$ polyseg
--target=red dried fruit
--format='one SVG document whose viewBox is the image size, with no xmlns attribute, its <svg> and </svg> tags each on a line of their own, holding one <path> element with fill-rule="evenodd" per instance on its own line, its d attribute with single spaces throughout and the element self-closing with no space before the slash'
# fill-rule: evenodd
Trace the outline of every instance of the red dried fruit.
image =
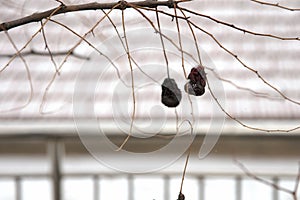
<svg viewBox="0 0 300 200">
<path fill-rule="evenodd" d="M 196 67 L 192 68 L 189 75 L 188 76 L 189 82 L 186 83 L 184 87 L 185 91 L 189 94 L 197 96 L 200 96 L 204 94 L 205 93 L 206 79 L 206 74 L 204 70 L 204 67 L 200 65 L 199 65 Z"/>
</svg>

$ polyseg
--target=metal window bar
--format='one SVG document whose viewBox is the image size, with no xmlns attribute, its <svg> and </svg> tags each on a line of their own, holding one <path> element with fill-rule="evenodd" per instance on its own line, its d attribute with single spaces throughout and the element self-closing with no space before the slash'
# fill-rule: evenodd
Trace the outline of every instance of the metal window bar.
<svg viewBox="0 0 300 200">
<path fill-rule="evenodd" d="M 22 192 L 21 183 L 21 177 L 18 176 L 14 178 L 15 184 L 15 193 L 16 191 L 15 198 L 17 200 L 22 200 L 22 194 L 21 190 Z"/>
<path fill-rule="evenodd" d="M 278 200 L 279 198 L 279 191 L 274 188 L 273 188 L 272 192 L 273 190 L 272 196 L 272 200 Z M 278 184 L 279 182 L 279 181 L 278 177 L 273 177 L 273 182 L 274 184 Z"/>
<path fill-rule="evenodd" d="M 204 177 L 203 176 L 199 176 L 198 179 L 198 186 L 199 196 L 199 200 L 204 200 L 205 196 L 203 195 L 205 195 L 204 191 L 205 193 L 204 186 Z"/>
<path fill-rule="evenodd" d="M 99 182 L 100 180 L 98 175 L 94 175 L 93 178 L 94 185 L 93 183 L 93 185 L 94 189 L 93 187 L 94 193 L 94 200 L 100 200 L 100 193 L 99 189 L 100 191 Z"/>
<path fill-rule="evenodd" d="M 60 167 L 62 151 L 62 143 L 55 139 L 55 140 L 49 143 L 48 145 L 50 152 L 51 157 L 52 173 L 53 191 L 53 196 L 55 200 L 61 200 L 61 172 Z"/>
<path fill-rule="evenodd" d="M 242 200 L 242 178 L 239 176 L 238 175 L 235 179 L 235 196 L 236 198 L 234 199 L 238 200 Z"/>
<path fill-rule="evenodd" d="M 170 200 L 170 177 L 168 175 L 164 175 L 166 176 L 163 176 L 164 184 L 164 200 Z"/>
<path fill-rule="evenodd" d="M 132 175 L 130 175 L 126 178 L 128 178 L 128 200 L 134 200 L 134 190 L 135 192 L 134 187 L 134 180 Z"/>
</svg>

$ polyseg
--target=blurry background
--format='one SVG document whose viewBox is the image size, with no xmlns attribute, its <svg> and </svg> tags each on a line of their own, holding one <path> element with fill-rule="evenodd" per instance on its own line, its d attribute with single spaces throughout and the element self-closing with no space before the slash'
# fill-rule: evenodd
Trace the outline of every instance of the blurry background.
<svg viewBox="0 0 300 200">
<path fill-rule="evenodd" d="M 87 32 L 104 16 L 103 12 L 94 10 L 56 15 L 52 19 L 69 27 L 69 29 L 50 20 L 44 27 L 44 37 L 42 31 L 38 32 L 42 24 L 35 22 L 11 29 L 7 32 L 19 50 L 26 44 L 23 54 L 24 61 L 19 57 L 12 59 L 16 51 L 5 33 L 0 31 L 0 200 L 22 200 L 49 199 L 78 200 L 120 199 L 129 200 L 140 199 L 159 200 L 177 199 L 185 160 L 185 154 L 166 167 L 151 173 L 139 174 L 121 172 L 104 165 L 90 154 L 82 143 L 76 128 L 76 122 L 84 125 L 80 133 L 93 140 L 99 133 L 108 136 L 116 145 L 120 145 L 128 133 L 132 111 L 132 94 L 130 88 L 122 87 L 122 80 L 130 86 L 130 70 L 126 54 L 112 25 L 108 19 L 103 20 L 95 30 L 85 38 L 92 44 L 110 55 L 118 71 L 111 65 L 101 65 L 103 60 L 88 43 L 82 42 L 66 60 L 65 55 L 80 39 L 70 29 L 81 35 Z M 180 122 L 191 118 L 190 113 L 194 111 L 196 124 L 194 128 L 196 136 L 191 148 L 192 152 L 183 189 L 186 199 L 212 200 L 221 198 L 243 200 L 249 199 L 280 200 L 293 199 L 292 195 L 256 180 L 252 176 L 258 176 L 293 191 L 296 185 L 300 158 L 300 131 L 284 132 L 300 125 L 300 93 L 298 87 L 300 83 L 300 49 L 299 40 L 286 40 L 248 34 L 216 22 L 208 18 L 186 13 L 190 20 L 213 35 L 215 39 L 249 66 L 257 71 L 271 84 L 296 103 L 286 100 L 224 50 L 207 34 L 195 29 L 198 44 L 211 87 L 222 105 L 230 115 L 250 126 L 281 131 L 269 132 L 251 130 L 242 126 L 231 119 L 218 107 L 208 90 L 203 97 L 190 97 L 194 107 L 190 109 L 187 95 L 182 91 L 185 80 L 182 72 L 180 52 L 167 48 L 171 74 L 176 80 L 183 93 L 183 99 L 177 110 Z M 148 31 L 151 26 L 140 14 L 128 8 L 125 12 L 125 23 L 132 54 L 144 72 L 134 66 L 134 77 L 136 84 L 136 123 L 133 130 L 152 135 L 161 134 L 150 138 L 130 138 L 125 148 L 134 152 L 145 152 L 162 147 L 170 140 L 167 136 L 176 134 L 176 116 L 173 109 L 164 107 L 160 102 L 161 83 L 167 75 L 162 49 L 146 46 L 148 37 L 156 34 Z M 219 0 L 195 1 L 179 4 L 183 7 L 256 33 L 263 33 L 286 38 L 294 38 L 300 35 L 300 12 L 264 5 L 246 0 L 223 1 Z M 59 6 L 59 2 L 26 0 L 22 1 L 0 1 L 1 23 Z M 221 136 L 210 153 L 202 160 L 197 155 L 206 135 Z M 160 14 L 161 26 L 174 42 L 178 42 L 176 23 L 170 17 Z M 183 43 L 183 49 L 196 56 L 192 36 L 186 23 L 180 20 L 181 34 L 191 43 Z M 85 109 L 85 104 L 92 102 L 84 95 L 90 83 L 94 80 L 98 81 L 93 100 L 93 110 Z M 107 151 L 107 156 L 123 165 L 134 169 L 148 164 L 128 161 Z M 109 15 L 122 36 L 121 10 L 114 10 Z M 84 105 L 74 120 L 74 92 L 81 97 L 79 105 Z M 274 3 L 300 9 L 299 1 L 287 0 Z M 160 155 L 150 160 L 154 163 L 161 163 L 171 155 Z M 156 25 L 155 12 L 143 11 Z M 196 64 L 186 58 L 186 73 Z M 95 118 L 101 128 L 97 132 L 91 127 Z M 89 2 L 64 0 L 65 5 Z M 53 62 L 45 46 L 45 39 L 53 54 Z M 251 171 L 251 175 L 245 173 L 236 160 Z M 59 67 L 64 62 L 59 75 L 55 74 L 55 66 Z M 163 7 L 158 9 L 174 14 L 173 10 Z M 156 36 L 156 46 L 160 47 L 160 39 Z M 186 123 L 181 131 L 188 134 Z M 208 69 L 214 69 L 217 74 Z"/>
</svg>

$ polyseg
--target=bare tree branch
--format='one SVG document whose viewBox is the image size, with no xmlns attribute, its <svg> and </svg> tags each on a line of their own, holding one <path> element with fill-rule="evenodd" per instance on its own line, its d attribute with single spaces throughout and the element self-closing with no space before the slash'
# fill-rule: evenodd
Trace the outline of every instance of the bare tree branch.
<svg viewBox="0 0 300 200">
<path fill-rule="evenodd" d="M 287 10 L 292 11 L 300 11 L 300 8 L 291 8 L 284 6 L 283 6 L 278 3 L 270 3 L 262 1 L 254 0 L 250 0 L 250 1 L 264 5 L 271 6 Z"/>
<path fill-rule="evenodd" d="M 207 69 L 211 71 L 215 77 L 222 81 L 227 83 L 231 85 L 240 90 L 243 90 L 249 92 L 254 96 L 264 98 L 270 99 L 283 100 L 281 97 L 272 96 L 267 93 L 258 92 L 254 90 L 247 87 L 241 86 L 237 84 L 231 80 L 221 77 L 213 68 L 205 67 Z"/>
<path fill-rule="evenodd" d="M 295 181 L 295 185 L 293 193 L 294 200 L 297 200 L 297 194 L 299 190 L 300 176 L 300 162 L 298 162 L 298 173 Z"/>
<path fill-rule="evenodd" d="M 219 46 L 221 48 L 236 59 L 241 65 L 257 75 L 260 80 L 264 81 L 262 82 L 277 92 L 282 98 L 291 102 L 295 104 L 300 105 L 300 102 L 297 101 L 292 99 L 287 96 L 277 88 L 267 81 L 258 71 L 254 69 L 249 66 L 243 61 L 234 53 L 232 52 L 223 45 L 216 39 L 214 35 L 207 31 L 202 28 L 193 22 L 189 20 L 190 19 L 186 17 L 182 17 L 161 11 L 156 9 L 156 12 L 160 12 L 164 14 L 173 18 L 185 20 L 186 21 L 197 29 L 201 31 L 206 34 L 214 40 Z M 245 31 L 246 31 L 255 35 L 261 36 L 265 36 L 279 39 L 284 40 L 300 40 L 299 38 L 283 38 L 269 34 L 264 34 L 256 33 L 243 29 L 240 30 Z M 188 10 L 190 9 L 185 9 L 180 7 L 178 8 L 182 11 L 186 11 L 196 15 L 201 15 L 199 16 L 203 15 L 198 13 Z M 205 16 L 208 18 L 214 21 L 216 20 L 219 24 L 222 21 L 219 21 L 209 16 Z M 154 9 L 148 8 L 138 7 L 141 9 L 147 10 L 154 11 Z M 232 26 L 226 22 L 222 22 L 223 23 L 228 25 L 234 28 L 236 28 L 236 26 Z M 137 11 L 141 12 L 138 10 L 137 10 Z"/>
<path fill-rule="evenodd" d="M 42 12 L 35 13 L 31 15 L 18 19 L 0 24 L 0 32 L 3 31 L 7 30 L 30 23 L 34 22 L 38 22 L 45 18 L 47 18 L 50 16 L 59 15 L 59 14 L 72 12 L 88 10 L 110 9 L 114 8 L 115 9 L 119 9 L 123 10 L 127 8 L 129 8 L 133 6 L 139 6 L 144 7 L 155 8 L 158 6 L 165 6 L 171 8 L 173 8 L 175 3 L 176 4 L 182 2 L 186 2 L 184 1 L 158 1 L 149 1 L 145 0 L 147 1 L 140 1 L 136 2 L 128 3 L 125 1 L 116 2 L 110 3 L 99 3 L 95 2 L 91 3 L 74 5 L 66 5 L 62 4 L 59 6 L 55 8 Z"/>
<path fill-rule="evenodd" d="M 122 38 L 116 26 L 113 21 L 109 15 L 107 15 L 107 18 L 112 26 L 113 26 L 116 33 L 125 52 L 126 52 L 126 48 L 123 40 L 122 39 Z M 159 85 L 161 84 L 158 82 L 152 77 L 145 72 L 137 62 L 132 56 L 131 54 L 131 59 L 132 61 L 135 65 L 143 74 L 154 82 L 158 84 Z M 125 86 L 129 87 L 131 86 L 127 85 L 124 81 L 122 81 L 121 77 L 119 77 Z M 106 16 L 106 13 L 103 9 L 102 11 Z"/>
<path fill-rule="evenodd" d="M 168 78 L 170 78 L 169 67 L 169 63 L 166 52 L 165 47 L 164 41 L 162 36 L 160 33 L 160 39 L 163 50 L 163 53 L 166 64 L 167 74 Z M 159 32 L 161 32 L 161 27 L 159 17 L 159 15 L 157 11 L 157 7 L 155 10 L 156 10 L 156 19 Z"/>
<path fill-rule="evenodd" d="M 245 29 L 229 23 L 195 11 L 178 6 L 178 3 L 184 2 L 190 0 L 167 0 L 163 1 L 153 0 L 138 1 L 129 3 L 123 0 L 118 2 L 108 3 L 99 3 L 95 2 L 91 3 L 75 5 L 67 5 L 61 0 L 53 0 L 60 4 L 55 8 L 40 12 L 18 19 L 0 24 L 0 32 L 4 32 L 17 53 L 11 54 L 2 54 L 0 57 L 10 57 L 9 62 L 0 70 L 0 74 L 16 57 L 20 57 L 25 66 L 27 75 L 30 85 L 30 97 L 25 104 L 15 109 L 20 109 L 26 107 L 31 101 L 33 94 L 33 90 L 30 72 L 24 57 L 29 55 L 44 56 L 49 56 L 56 70 L 51 79 L 45 88 L 40 106 L 40 113 L 52 113 L 44 110 L 44 105 L 47 100 L 48 92 L 60 71 L 70 56 L 86 59 L 90 59 L 74 53 L 75 49 L 82 43 L 86 43 L 101 56 L 108 60 L 116 70 L 119 78 L 126 86 L 131 87 L 133 106 L 131 116 L 130 130 L 126 138 L 120 146 L 118 150 L 122 149 L 132 134 L 136 116 L 136 98 L 134 81 L 133 66 L 136 65 L 140 71 L 150 78 L 153 82 L 158 82 L 146 74 L 134 59 L 131 54 L 130 47 L 126 33 L 127 24 L 124 18 L 124 10 L 127 8 L 132 8 L 138 12 L 159 35 L 167 68 L 167 73 L 169 77 L 169 63 L 164 42 L 169 41 L 181 54 L 181 63 L 185 78 L 187 77 L 185 69 L 185 55 L 189 56 L 196 62 L 201 64 L 200 51 L 198 45 L 196 31 L 204 34 L 211 38 L 220 48 L 226 52 L 226 56 L 230 56 L 239 62 L 239 66 L 245 68 L 256 75 L 263 83 L 279 94 L 277 99 L 300 105 L 300 102 L 288 97 L 264 77 L 254 68 L 248 65 L 239 55 L 225 47 L 214 35 L 192 20 L 185 14 L 189 14 L 198 18 L 209 20 L 220 25 L 232 28 L 231 30 L 249 34 L 270 39 L 299 41 L 300 37 L 283 37 L 267 33 L 260 33 Z M 128 86 L 122 79 L 118 68 L 111 58 L 103 53 L 92 43 L 86 39 L 89 34 L 95 36 L 94 31 L 105 18 L 109 20 L 112 26 L 115 30 L 127 56 L 131 74 L 131 85 Z M 105 14 L 93 24 L 88 25 L 88 31 L 81 35 L 66 24 L 52 19 L 53 16 L 65 13 L 82 11 L 85 10 L 102 10 Z M 75 41 L 72 47 L 66 51 L 62 51 L 54 52 L 50 50 L 45 31 L 45 26 L 49 21 L 59 25 L 80 39 Z M 8 30 L 33 22 L 40 22 L 41 26 L 30 38 L 22 48 L 18 49 L 13 40 L 8 33 Z M 289 132 L 300 129 L 300 126 L 289 129 L 267 129 L 255 127 L 246 124 L 238 118 L 230 114 L 220 102 L 207 81 L 208 89 L 212 97 L 219 107 L 231 120 L 235 121 L 244 127 L 252 130 L 268 132 Z M 259 177 L 250 172 L 242 163 L 236 162 L 246 175 L 264 184 L 292 195 L 295 200 L 299 186 L 300 176 L 300 163 L 298 170 L 294 190 L 287 189 L 277 184 Z M 187 24 L 192 35 L 197 53 L 198 60 L 194 59 L 192 54 L 186 51 L 183 47 L 182 39 L 183 35 L 182 30 L 184 30 L 179 22 L 183 22 Z M 163 34 L 161 29 L 162 27 L 159 14 L 174 19 L 176 28 L 178 35 L 178 42 L 174 42 L 168 35 Z M 249 92 L 255 96 L 263 97 L 268 99 L 275 98 L 266 93 L 258 92 L 249 88 L 240 86 L 233 81 L 222 77 L 216 73 L 213 69 L 210 69 L 218 80 L 229 83 L 238 89 Z M 122 38 L 114 21 L 109 16 L 110 12 L 115 9 L 122 10 L 122 25 L 124 38 Z M 39 32 L 42 35 L 45 46 L 45 51 L 39 51 L 26 49 Z M 188 122 L 191 128 L 191 136 L 193 133 L 194 118 L 192 102 L 189 95 L 187 94 L 191 107 L 192 122 L 186 119 L 178 126 L 179 118 L 176 108 L 175 110 L 176 120 L 176 135 L 178 134 L 179 128 L 183 122 Z M 281 5 L 255 0 L 249 0 L 253 2 L 292 11 L 296 11 L 300 10 L 286 7 Z M 189 147 L 182 175 L 180 190 L 180 194 L 182 194 L 183 185 L 191 150 Z M 58 67 L 53 56 L 64 56 L 63 60 Z M 156 13 L 156 25 L 148 14 L 145 10 Z M 171 9 L 168 11 L 158 10 L 157 6 L 163 6 Z M 159 135 L 158 136 L 166 138 L 171 136 Z M 181 16 L 177 15 L 180 10 Z M 106 8 L 110 11 L 105 12 Z M 174 13 L 170 11 L 172 9 Z"/>
<path fill-rule="evenodd" d="M 66 5 L 60 0 L 53 0 L 55 1 L 61 4 L 62 5 Z"/>
<path fill-rule="evenodd" d="M 86 39 L 84 38 L 79 34 L 67 26 L 62 23 L 59 22 L 54 20 L 50 19 L 50 21 L 55 23 L 63 27 L 79 38 L 81 39 L 92 48 L 100 55 L 105 57 L 112 65 L 115 69 L 117 73 L 118 78 L 122 81 L 123 84 L 127 86 L 127 85 L 123 80 L 121 77 L 119 70 L 115 64 L 108 56 L 104 54 L 91 43 Z M 71 57 L 73 54 L 73 50 L 70 55 Z M 108 16 L 107 12 L 106 14 L 105 12 L 105 16 Z M 64 53 L 65 56 L 68 52 L 65 52 L 67 53 Z"/>
<path fill-rule="evenodd" d="M 224 50 L 229 54 L 239 61 L 245 68 L 256 74 L 257 74 L 258 78 L 260 79 L 267 85 L 273 89 L 283 97 L 283 99 L 287 100 L 298 105 L 300 105 L 300 103 L 296 101 L 291 99 L 285 95 L 274 86 L 265 80 L 265 78 L 261 76 L 259 72 L 245 64 L 238 56 L 223 46 L 213 35 L 188 19 L 184 17 L 181 17 L 170 14 L 168 14 L 168 16 L 176 18 L 182 19 L 189 22 L 191 25 L 208 35 Z M 283 132 L 288 133 L 300 129 L 300 125 L 289 129 L 267 129 L 256 127 L 251 126 L 246 124 L 237 118 L 233 116 L 227 111 L 225 109 L 220 103 L 216 96 L 214 94 L 209 85 L 209 81 L 208 84 L 208 88 L 213 98 L 216 102 L 219 107 L 222 111 L 224 113 L 231 119 L 235 121 L 244 127 L 252 130 L 265 132 L 269 133 L 278 132 L 276 133 Z M 170 41 L 171 41 L 173 45 L 177 47 L 177 48 L 180 52 L 184 52 L 184 50 L 177 46 L 173 41 L 168 39 L 168 37 L 161 33 L 159 31 L 154 25 L 152 21 L 142 12 L 141 13 L 140 9 L 150 10 L 154 11 L 154 9 L 144 8 L 136 9 L 138 8 L 133 7 L 136 11 L 140 13 L 149 23 L 154 29 L 155 31 L 159 33 L 164 37 L 165 37 Z"/>
<path fill-rule="evenodd" d="M 126 50 L 127 57 L 130 69 L 131 84 L 131 88 L 133 105 L 131 117 L 130 128 L 128 135 L 117 150 L 118 151 L 120 151 L 122 149 L 129 139 L 131 137 L 133 129 L 134 121 L 136 117 L 136 103 L 135 86 L 133 70 L 132 61 L 130 53 L 130 50 L 126 34 L 125 19 L 124 15 L 124 11 L 122 9 L 122 25 L 124 37 Z"/>
<path fill-rule="evenodd" d="M 239 124 L 244 127 L 252 130 L 265 132 L 269 133 L 280 132 L 284 132 L 286 133 L 294 131 L 300 129 L 300 126 L 295 127 L 290 129 L 267 129 L 256 127 L 251 126 L 246 124 L 237 118 L 233 116 L 227 111 L 225 109 L 221 104 L 220 102 L 212 90 L 210 86 L 209 81 L 207 81 L 207 85 L 211 95 L 217 104 L 224 114 L 225 114 L 231 119 L 235 121 Z"/>
<path fill-rule="evenodd" d="M 58 68 L 58 72 L 55 72 L 47 86 L 43 95 L 42 102 L 40 105 L 39 112 L 42 114 L 52 113 L 50 112 L 46 112 L 43 110 L 45 102 L 46 102 L 48 92 L 55 80 L 57 76 L 59 71 L 60 71 L 71 54 L 81 43 L 83 41 L 88 42 L 86 43 L 91 44 L 84 38 L 86 38 L 88 34 L 92 33 L 93 31 L 106 17 L 114 8 L 114 7 L 110 9 L 108 13 L 99 19 L 93 27 L 82 36 L 78 35 L 80 39 L 79 40 L 67 53 L 65 57 L 61 63 Z M 96 48 L 95 49 L 98 53 L 106 58 L 112 63 L 113 63 L 110 58 L 109 58 L 104 54 L 101 52 Z M 70 31 L 73 33 L 76 35 L 77 35 L 74 31 Z M 116 7 L 119 5 L 117 4 L 114 6 Z M 72 29 L 68 28 L 66 29 L 70 30 Z M 50 18 L 46 18 L 49 19 L 50 21 Z M 91 45 L 92 47 L 94 46 L 92 45 Z M 65 27 L 67 26 L 62 26 Z"/>
<path fill-rule="evenodd" d="M 181 63 L 185 79 L 186 77 L 187 79 L 187 74 L 185 69 L 184 60 L 184 55 L 182 49 L 183 49 L 182 46 L 181 36 L 180 27 L 179 25 L 176 5 L 174 3 L 174 12 L 176 25 L 178 36 L 179 48 L 180 46 L 181 52 L 180 50 L 181 54 Z"/>
<path fill-rule="evenodd" d="M 22 109 L 26 107 L 31 101 L 33 97 L 33 85 L 31 75 L 28 64 L 27 63 L 23 56 L 22 56 L 18 50 L 18 49 L 15 43 L 7 31 L 5 31 L 5 33 L 9 40 L 16 52 L 15 56 L 16 55 L 19 56 L 23 63 L 25 67 L 27 79 L 28 79 L 30 88 L 30 93 L 28 98 L 24 105 L 18 106 L 1 112 L 8 112 L 10 111 Z"/>
<path fill-rule="evenodd" d="M 184 196 L 182 192 L 183 188 L 183 185 L 186 173 L 187 167 L 191 152 L 191 145 L 188 147 L 186 159 L 182 175 L 180 189 L 179 196 L 182 195 Z M 179 127 L 185 122 L 187 122 L 190 126 L 190 132 L 192 137 L 193 133 L 193 127 L 192 123 L 188 120 L 186 120 L 182 122 L 179 126 Z"/>
<path fill-rule="evenodd" d="M 197 16 L 201 17 L 206 18 L 215 22 L 231 28 L 235 29 L 244 33 L 246 33 L 257 36 L 260 36 L 273 38 L 281 40 L 295 40 L 300 41 L 299 35 L 298 37 L 285 37 L 277 36 L 272 34 L 260 33 L 252 31 L 236 26 L 236 25 L 225 22 L 212 17 L 204 14 L 198 13 L 189 9 L 183 8 L 184 7 L 179 7 L 180 9 Z"/>
<path fill-rule="evenodd" d="M 55 70 L 58 74 L 59 76 L 60 74 L 58 70 L 57 65 L 53 57 L 53 55 L 51 51 L 47 41 L 45 32 L 42 21 L 41 20 L 42 34 L 45 45 L 45 48 L 48 52 L 52 63 L 53 63 Z"/>
<path fill-rule="evenodd" d="M 290 98 L 290 97 L 287 96 L 281 91 L 273 85 L 262 76 L 259 71 L 247 65 L 239 56 L 228 49 L 218 41 L 214 35 L 207 31 L 202 28 L 196 24 L 188 20 L 193 26 L 207 35 L 213 39 L 219 46 L 221 48 L 235 59 L 244 67 L 256 75 L 262 82 L 275 91 L 283 98 L 288 101 L 295 104 L 300 105 L 300 102 Z"/>
<path fill-rule="evenodd" d="M 192 26 L 191 25 L 189 21 L 187 21 L 187 23 L 191 32 L 191 34 L 192 34 L 195 46 L 195 49 L 196 47 L 199 63 L 202 67 L 203 66 L 202 64 L 200 52 L 198 45 L 197 39 L 194 31 Z M 186 19 L 188 19 L 188 18 L 184 12 L 181 8 L 182 7 L 178 7 L 178 8 Z"/>
<path fill-rule="evenodd" d="M 237 165 L 247 176 L 256 180 L 264 184 L 272 187 L 277 190 L 278 190 L 291 194 L 294 192 L 286 188 L 280 186 L 270 181 L 269 181 L 257 176 L 250 171 L 250 170 L 246 168 L 246 166 L 237 160 L 234 160 Z"/>
<path fill-rule="evenodd" d="M 177 8 L 181 10 L 181 11 L 185 11 L 191 14 L 201 17 L 206 18 L 215 22 L 231 28 L 235 29 L 244 33 L 247 33 L 252 35 L 259 36 L 268 37 L 281 40 L 293 40 L 300 41 L 300 37 L 283 37 L 272 34 L 266 33 L 262 33 L 256 32 L 243 28 L 237 26 L 233 24 L 225 22 L 215 18 L 211 17 L 211 16 L 196 12 L 190 9 L 187 9 L 181 6 L 177 5 Z M 157 12 L 161 13 L 167 16 L 174 18 L 176 17 L 181 19 L 186 20 L 190 18 L 185 15 L 184 16 L 184 17 L 174 15 L 161 10 L 157 10 Z M 140 7 L 138 8 L 150 11 L 154 11 L 154 9 L 145 7 Z"/>
<path fill-rule="evenodd" d="M 50 13 L 49 17 L 45 20 L 46 21 L 42 23 L 41 28 L 38 29 L 31 37 L 22 48 L 19 49 L 10 59 L 5 66 L 0 69 L 0 73 L 6 69 L 10 64 L 17 56 L 18 55 L 25 49 L 42 29 L 50 19 L 53 14 L 57 12 L 56 11 L 60 8 L 56 8 L 56 9 Z M 0 23 L 0 33 L 1 31 L 2 26 Z M 5 32 L 5 29 L 4 30 Z"/>
<path fill-rule="evenodd" d="M 23 57 L 30 56 L 43 56 L 48 57 L 49 55 L 49 53 L 48 52 L 40 51 L 32 49 L 33 50 L 25 51 L 19 54 L 22 55 Z M 58 56 L 64 56 L 66 55 L 68 51 L 52 51 L 51 53 L 53 57 Z M 80 59 L 89 60 L 90 58 L 86 56 L 77 54 L 78 53 L 72 52 L 71 55 L 72 56 Z M 14 52 L 13 54 L 0 54 L 0 58 L 7 57 L 9 58 L 15 56 Z"/>
</svg>

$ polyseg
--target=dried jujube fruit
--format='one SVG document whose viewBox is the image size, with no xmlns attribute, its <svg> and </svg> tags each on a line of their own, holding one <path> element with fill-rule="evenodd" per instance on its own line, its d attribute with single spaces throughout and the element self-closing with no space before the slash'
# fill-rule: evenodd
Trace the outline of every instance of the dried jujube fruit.
<svg viewBox="0 0 300 200">
<path fill-rule="evenodd" d="M 206 79 L 206 74 L 204 70 L 204 67 L 200 65 L 199 65 L 196 67 L 192 68 L 188 76 L 188 80 L 190 80 L 185 84 L 184 88 L 187 93 L 192 95 L 199 96 L 203 95 L 205 93 Z"/>
<path fill-rule="evenodd" d="M 182 98 L 182 96 L 181 92 L 178 87 L 174 79 L 169 78 L 165 78 L 162 85 L 161 101 L 165 106 L 170 107 L 174 107 L 178 106 Z"/>
<path fill-rule="evenodd" d="M 180 193 L 179 192 L 178 199 L 176 200 L 185 200 L 185 198 L 184 194 Z"/>
</svg>

